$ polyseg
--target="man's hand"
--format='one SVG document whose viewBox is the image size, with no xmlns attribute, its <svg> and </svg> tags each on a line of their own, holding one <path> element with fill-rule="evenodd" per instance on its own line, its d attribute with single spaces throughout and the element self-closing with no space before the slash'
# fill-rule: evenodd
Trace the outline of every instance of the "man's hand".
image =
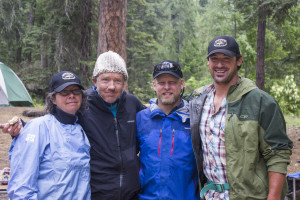
<svg viewBox="0 0 300 200">
<path fill-rule="evenodd" d="M 16 117 L 14 117 L 5 124 L 0 124 L 0 128 L 2 128 L 2 132 L 5 133 L 7 133 L 11 135 L 12 136 L 18 136 L 21 131 L 23 127 L 23 126 L 19 118 L 15 116 Z"/>
</svg>

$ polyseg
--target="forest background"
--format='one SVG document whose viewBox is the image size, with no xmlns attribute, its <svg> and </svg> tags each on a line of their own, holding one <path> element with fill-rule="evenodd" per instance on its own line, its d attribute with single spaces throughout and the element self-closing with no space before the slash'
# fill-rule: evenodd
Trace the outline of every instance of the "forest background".
<svg viewBox="0 0 300 200">
<path fill-rule="evenodd" d="M 122 55 L 127 62 L 127 67 L 129 75 L 128 90 L 145 103 L 151 98 L 155 96 L 151 88 L 153 65 L 165 59 L 174 60 L 181 64 L 187 87 L 185 93 L 189 93 L 199 87 L 212 82 L 207 63 L 207 47 L 210 40 L 219 35 L 229 35 L 235 38 L 240 45 L 240 50 L 245 59 L 238 75 L 252 79 L 279 102 L 285 114 L 294 114 L 299 115 L 300 105 L 299 89 L 300 81 L 300 9 L 299 0 L 258 0 L 252 1 L 230 0 L 117 0 L 125 3 L 125 14 L 126 36 L 125 40 L 126 50 Z M 101 4 L 100 0 L 0 0 L 0 61 L 12 68 L 18 75 L 30 93 L 36 105 L 43 105 L 45 95 L 48 91 L 48 84 L 52 75 L 63 70 L 70 70 L 79 75 L 86 88 L 92 87 L 91 77 L 95 62 L 99 53 L 99 25 L 101 21 Z M 109 0 L 101 0 L 106 2 L 109 7 Z M 114 15 L 109 16 L 113 19 Z"/>
</svg>

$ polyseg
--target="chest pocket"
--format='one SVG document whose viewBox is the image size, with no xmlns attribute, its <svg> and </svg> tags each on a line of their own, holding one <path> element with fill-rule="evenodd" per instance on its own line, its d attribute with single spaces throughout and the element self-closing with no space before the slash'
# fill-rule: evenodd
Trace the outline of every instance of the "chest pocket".
<svg viewBox="0 0 300 200">
<path fill-rule="evenodd" d="M 181 157 L 192 156 L 194 156 L 192 147 L 191 136 L 191 129 L 189 124 L 187 123 L 183 124 L 179 123 L 173 123 L 172 126 L 173 131 L 172 132 L 173 137 L 172 135 L 173 156 L 175 156 L 177 155 Z"/>
<path fill-rule="evenodd" d="M 131 148 L 133 144 L 134 145 L 135 145 L 136 127 L 136 122 L 135 118 L 125 118 L 127 119 L 122 118 L 119 122 L 118 120 L 118 134 L 120 144 L 123 150 L 124 149 Z"/>
<path fill-rule="evenodd" d="M 82 169 L 89 166 L 89 151 L 90 147 L 87 141 L 86 136 L 84 133 L 78 132 L 75 133 L 77 134 L 69 133 L 63 133 L 57 138 L 53 138 L 53 140 L 50 144 L 49 153 L 51 155 L 53 163 L 53 168 L 58 172 L 62 172 L 66 170 L 72 169 Z"/>
</svg>

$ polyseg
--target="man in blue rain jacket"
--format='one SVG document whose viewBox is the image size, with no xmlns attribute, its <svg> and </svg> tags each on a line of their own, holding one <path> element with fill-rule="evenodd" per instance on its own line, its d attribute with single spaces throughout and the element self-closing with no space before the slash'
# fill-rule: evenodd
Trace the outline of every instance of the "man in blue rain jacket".
<svg viewBox="0 0 300 200">
<path fill-rule="evenodd" d="M 154 66 L 153 79 L 153 88 L 158 98 L 150 100 L 150 107 L 137 113 L 137 146 L 140 151 L 139 155 L 141 166 L 139 174 L 141 185 L 140 199 L 170 199 L 174 200 L 187 199 L 191 200 L 199 198 L 198 180 L 196 164 L 192 147 L 190 127 L 189 110 L 187 101 L 181 99 L 185 86 L 181 69 L 179 64 L 173 61 L 166 60 Z"/>
</svg>

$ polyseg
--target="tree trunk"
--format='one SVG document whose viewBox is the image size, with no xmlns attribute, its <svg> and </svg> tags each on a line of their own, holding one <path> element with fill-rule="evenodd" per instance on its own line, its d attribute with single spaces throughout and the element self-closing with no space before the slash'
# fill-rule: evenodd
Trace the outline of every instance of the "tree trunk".
<svg viewBox="0 0 300 200">
<path fill-rule="evenodd" d="M 63 37 L 61 33 L 59 31 L 56 36 L 56 45 L 55 50 L 56 54 L 55 59 L 55 67 L 52 71 L 55 75 L 56 73 L 61 71 L 61 67 L 63 62 Z"/>
<path fill-rule="evenodd" d="M 266 22 L 266 14 L 264 5 L 259 7 L 258 16 L 258 21 L 257 40 L 257 56 L 256 75 L 256 84 L 258 87 L 259 88 L 263 90 L 265 89 L 264 85 L 265 79 L 264 65 L 265 65 L 265 42 Z"/>
<path fill-rule="evenodd" d="M 46 69 L 48 65 L 47 50 L 48 49 L 47 46 L 47 40 L 46 36 L 42 36 L 42 38 L 40 42 L 40 66 L 42 69 Z"/>
<path fill-rule="evenodd" d="M 35 19 L 34 16 L 36 5 L 36 1 L 34 0 L 34 1 L 30 3 L 30 9 L 28 15 L 28 24 L 29 26 L 33 26 L 34 24 Z"/>
<path fill-rule="evenodd" d="M 80 44 L 81 48 L 80 49 L 80 61 L 87 61 L 90 56 L 91 52 L 91 28 L 89 27 L 89 23 L 91 23 L 91 0 L 86 0 L 82 2 L 84 3 L 81 7 L 81 14 L 82 18 L 81 25 L 81 37 Z M 90 85 L 90 81 L 91 79 L 88 65 L 84 64 L 85 63 L 80 62 L 79 66 L 80 70 L 79 72 L 79 76 L 83 83 L 87 85 Z"/>
<path fill-rule="evenodd" d="M 34 13 L 35 15 L 36 2 L 37 1 L 33 0 L 30 4 L 30 7 L 28 15 L 28 26 L 30 30 L 34 25 L 35 18 Z M 26 63 L 29 64 L 31 62 L 32 58 L 32 53 L 30 52 L 28 52 L 24 54 L 24 58 Z"/>
<path fill-rule="evenodd" d="M 15 30 L 16 38 L 17 49 L 16 54 L 16 63 L 19 64 L 21 63 L 22 59 L 22 52 L 21 37 L 18 29 Z"/>
<path fill-rule="evenodd" d="M 98 49 L 97 52 L 98 57 L 102 53 L 111 50 L 119 54 L 125 61 L 127 64 L 126 43 L 126 22 L 127 4 L 127 0 L 100 0 L 99 19 Z M 128 92 L 128 87 L 126 82 L 125 89 Z"/>
<path fill-rule="evenodd" d="M 98 52 L 97 50 L 98 55 L 109 50 L 111 50 L 117 53 L 122 56 L 126 63 L 126 20 L 127 4 L 127 0 L 100 0 L 99 19 L 99 24 L 98 47 Z"/>
</svg>

